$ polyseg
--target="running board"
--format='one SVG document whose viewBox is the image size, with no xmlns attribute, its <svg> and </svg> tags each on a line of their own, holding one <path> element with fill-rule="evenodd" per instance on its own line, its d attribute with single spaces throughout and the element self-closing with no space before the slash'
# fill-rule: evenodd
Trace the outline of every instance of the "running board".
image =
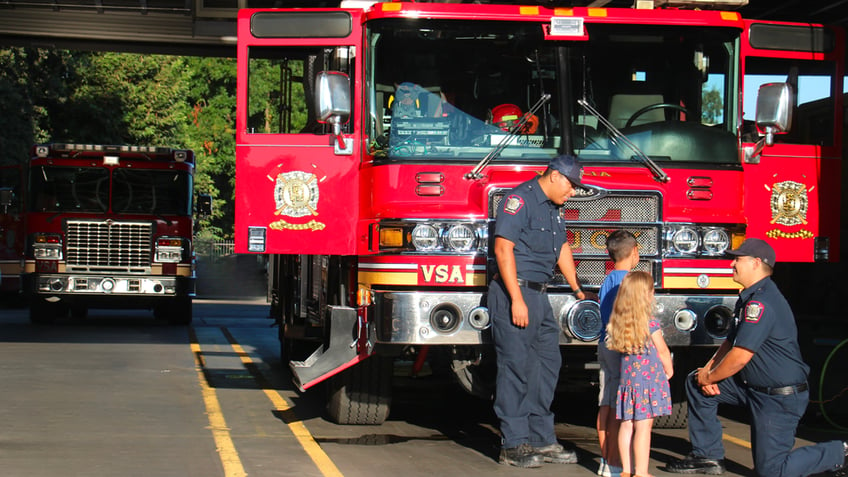
<svg viewBox="0 0 848 477">
<path fill-rule="evenodd" d="M 304 361 L 291 361 L 289 365 L 293 375 L 293 382 L 301 392 L 354 365 L 366 357 L 359 354 L 357 344 L 359 336 L 359 317 L 355 308 L 336 306 L 330 306 L 329 324 L 330 328 L 330 343 L 326 350 L 321 346 Z"/>
</svg>

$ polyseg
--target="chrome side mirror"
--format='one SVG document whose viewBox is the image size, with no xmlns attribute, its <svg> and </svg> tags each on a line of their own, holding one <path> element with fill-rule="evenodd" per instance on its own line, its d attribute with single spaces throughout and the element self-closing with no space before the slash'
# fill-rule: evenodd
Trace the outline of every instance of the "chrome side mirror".
<svg viewBox="0 0 848 477">
<path fill-rule="evenodd" d="M 769 83 L 761 86 L 758 90 L 756 116 L 756 125 L 759 131 L 765 135 L 766 145 L 771 146 L 774 142 L 774 135 L 788 132 L 791 126 L 793 103 L 793 94 L 792 87 L 786 83 Z"/>
<path fill-rule="evenodd" d="M 766 146 L 772 146 L 774 142 L 774 135 L 787 133 L 791 126 L 794 103 L 794 94 L 791 86 L 787 83 L 768 83 L 760 86 L 757 97 L 756 118 L 756 129 L 765 136 L 752 148 L 746 148 L 744 160 L 748 163 L 759 163 L 758 157 Z"/>
<path fill-rule="evenodd" d="M 344 143 L 341 133 L 341 125 L 348 121 L 351 111 L 350 80 L 347 74 L 334 71 L 322 71 L 317 74 L 316 81 L 316 110 L 318 122 L 332 125 L 334 134 L 339 142 L 339 146 L 344 149 Z"/>
<path fill-rule="evenodd" d="M 198 194 L 197 198 L 196 207 L 196 211 L 199 216 L 204 217 L 208 217 L 212 215 L 212 198 L 210 194 Z"/>
</svg>

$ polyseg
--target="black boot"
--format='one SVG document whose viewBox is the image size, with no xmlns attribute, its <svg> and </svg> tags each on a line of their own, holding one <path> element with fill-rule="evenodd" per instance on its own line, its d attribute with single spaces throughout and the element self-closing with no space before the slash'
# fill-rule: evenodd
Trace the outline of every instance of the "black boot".
<svg viewBox="0 0 848 477">
<path fill-rule="evenodd" d="M 517 467 L 528 468 L 541 467 L 544 462 L 543 456 L 535 452 L 529 444 L 524 443 L 516 447 L 510 448 L 502 448 L 500 454 L 499 463 L 512 465 Z"/>
<path fill-rule="evenodd" d="M 710 459 L 690 453 L 686 458 L 667 464 L 665 471 L 670 473 L 693 474 L 698 474 L 719 475 L 725 473 L 725 468 L 723 459 Z"/>
</svg>

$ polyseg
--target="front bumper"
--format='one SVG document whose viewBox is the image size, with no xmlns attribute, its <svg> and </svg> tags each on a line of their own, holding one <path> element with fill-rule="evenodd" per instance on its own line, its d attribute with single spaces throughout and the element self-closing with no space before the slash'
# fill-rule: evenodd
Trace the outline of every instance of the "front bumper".
<svg viewBox="0 0 848 477">
<path fill-rule="evenodd" d="M 475 345 L 492 343 L 490 322 L 485 293 L 461 292 L 441 292 L 385 291 L 375 290 L 374 318 L 378 343 L 412 345 Z M 657 293 L 656 319 L 660 321 L 668 346 L 713 345 L 723 341 L 729 328 L 736 296 L 712 295 L 670 295 Z M 588 345 L 597 343 L 596 337 L 601 327 L 599 307 L 596 302 L 578 300 L 570 293 L 549 292 L 548 297 L 561 329 L 560 345 Z"/>
<path fill-rule="evenodd" d="M 24 278 L 24 291 L 29 296 L 36 296 L 46 299 L 69 300 L 126 300 L 130 303 L 136 301 L 154 301 L 166 298 L 195 296 L 195 277 L 173 276 L 158 276 L 74 274 L 26 274 Z"/>
</svg>

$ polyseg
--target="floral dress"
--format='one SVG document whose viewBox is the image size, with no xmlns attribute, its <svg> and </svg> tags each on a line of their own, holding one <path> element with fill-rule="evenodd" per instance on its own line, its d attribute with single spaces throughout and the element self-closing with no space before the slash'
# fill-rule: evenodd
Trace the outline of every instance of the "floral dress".
<svg viewBox="0 0 848 477">
<path fill-rule="evenodd" d="M 672 406 L 668 380 L 653 341 L 649 338 L 641 354 L 621 354 L 621 378 L 618 390 L 616 416 L 620 420 L 642 420 L 671 414 Z M 660 329 L 660 325 L 656 320 L 652 320 L 649 326 L 651 334 Z"/>
</svg>

